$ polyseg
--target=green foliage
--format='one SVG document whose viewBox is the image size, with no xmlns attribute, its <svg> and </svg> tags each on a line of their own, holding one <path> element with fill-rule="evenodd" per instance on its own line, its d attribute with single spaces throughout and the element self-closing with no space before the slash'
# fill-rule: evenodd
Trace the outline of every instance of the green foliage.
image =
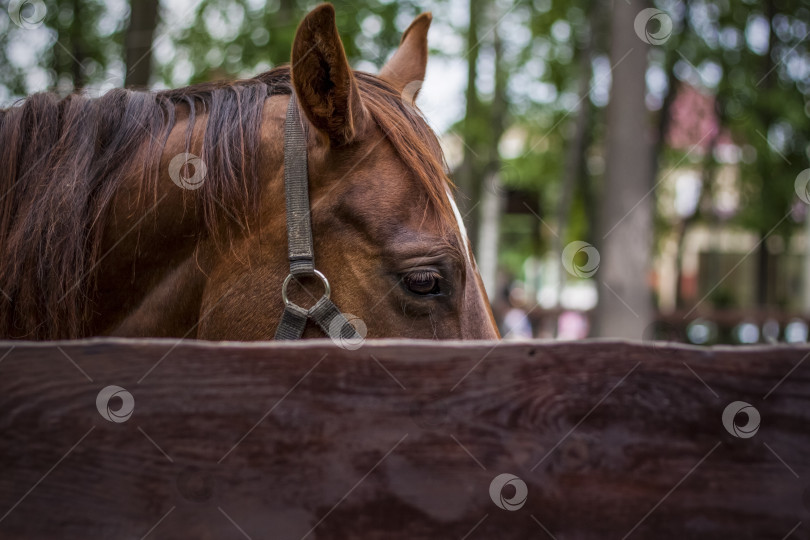
<svg viewBox="0 0 810 540">
<path fill-rule="evenodd" d="M 798 173 L 807 167 L 810 144 L 810 118 L 807 107 L 810 96 L 810 68 L 808 62 L 810 47 L 806 38 L 810 29 L 810 7 L 801 2 L 784 1 L 752 2 L 714 2 L 694 1 L 688 3 L 672 1 L 665 6 L 672 12 L 683 14 L 679 21 L 680 33 L 666 44 L 666 53 L 681 81 L 706 88 L 717 97 L 717 110 L 722 127 L 744 151 L 738 163 L 745 203 L 734 219 L 737 224 L 762 234 L 772 231 L 787 236 L 797 225 L 786 216 L 796 200 L 793 184 Z"/>
<path fill-rule="evenodd" d="M 0 17 L 0 100 L 5 101 L 47 88 L 56 89 L 65 94 L 79 87 L 96 85 L 110 78 L 110 70 L 116 63 L 121 64 L 123 30 L 126 24 L 125 9 L 119 9 L 117 14 L 102 0 L 45 0 L 42 4 L 46 10 L 42 24 L 32 24 L 33 28 L 20 27 L 11 20 L 15 6 L 19 6 L 21 2 L 0 2 L 2 13 Z M 33 4 L 29 2 L 23 6 L 23 17 L 33 17 Z M 118 8 L 126 7 L 122 3 Z"/>
<path fill-rule="evenodd" d="M 238 76 L 251 76 L 283 63 L 289 62 L 291 46 L 299 20 L 318 2 L 297 2 L 293 0 L 277 0 L 264 3 L 248 0 L 201 0 L 189 17 L 190 24 L 176 31 L 173 41 L 176 51 L 170 62 L 163 62 L 159 70 L 164 84 L 172 85 Z M 376 1 L 367 2 L 361 7 L 346 0 L 333 1 L 337 15 L 337 23 L 350 62 L 356 65 L 361 61 L 369 62 L 368 68 L 379 68 L 398 44 L 401 31 L 396 25 L 398 15 L 410 12 L 414 15 L 419 11 L 409 2 L 399 4 Z"/>
</svg>

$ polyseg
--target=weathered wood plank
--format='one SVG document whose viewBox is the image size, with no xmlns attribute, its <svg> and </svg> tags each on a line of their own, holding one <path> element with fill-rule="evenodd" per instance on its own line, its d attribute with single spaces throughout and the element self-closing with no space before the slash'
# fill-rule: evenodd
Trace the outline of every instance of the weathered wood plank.
<svg viewBox="0 0 810 540">
<path fill-rule="evenodd" d="M 95 340 L 60 344 L 0 344 L 0 538 L 297 538 L 588 538 L 761 538 L 810 538 L 810 364 L 807 347 L 693 349 L 613 342 L 496 344 L 401 342 L 369 342 L 357 351 L 344 351 L 325 341 L 302 344 L 216 344 L 162 341 Z M 761 415 L 761 427 L 752 438 L 734 438 L 720 420 L 726 406 L 735 401 L 749 402 Z M 134 398 L 134 413 L 122 424 L 105 420 L 95 406 L 99 391 L 110 384 L 125 388 Z M 526 504 L 513 512 L 499 508 L 489 496 L 490 483 L 501 473 L 512 473 L 528 485 Z M 515 490 L 507 485 L 502 493 L 508 499 Z"/>
</svg>

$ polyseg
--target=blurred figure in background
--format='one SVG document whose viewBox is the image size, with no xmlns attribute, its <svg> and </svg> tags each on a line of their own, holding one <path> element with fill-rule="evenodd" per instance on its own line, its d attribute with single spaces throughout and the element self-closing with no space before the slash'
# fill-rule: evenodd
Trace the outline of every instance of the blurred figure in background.
<svg viewBox="0 0 810 540">
<path fill-rule="evenodd" d="M 577 311 L 564 311 L 559 315 L 558 322 L 557 339 L 564 340 L 574 340 L 585 339 L 588 335 L 590 326 L 587 316 L 581 312 Z"/>
<path fill-rule="evenodd" d="M 532 327 L 525 309 L 526 303 L 526 293 L 524 288 L 520 285 L 515 285 L 510 290 L 508 299 L 510 307 L 505 316 L 503 322 L 502 335 L 504 339 L 514 340 L 525 339 L 531 339 L 533 336 Z"/>
</svg>

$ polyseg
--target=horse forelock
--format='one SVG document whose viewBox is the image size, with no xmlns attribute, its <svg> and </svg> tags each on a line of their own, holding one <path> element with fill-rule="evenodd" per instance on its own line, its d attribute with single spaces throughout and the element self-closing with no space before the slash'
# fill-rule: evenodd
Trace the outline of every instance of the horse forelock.
<svg viewBox="0 0 810 540">
<path fill-rule="evenodd" d="M 428 205 L 433 209 L 441 227 L 455 235 L 458 241 L 458 246 L 450 245 L 451 251 L 457 252 L 459 262 L 468 259 L 468 242 L 464 225 L 453 198 L 454 186 L 445 172 L 447 168 L 440 143 L 435 133 L 409 98 L 402 95 L 385 81 L 373 75 L 361 72 L 356 73 L 364 103 L 378 126 L 408 169 L 422 188 L 428 198 Z"/>
</svg>

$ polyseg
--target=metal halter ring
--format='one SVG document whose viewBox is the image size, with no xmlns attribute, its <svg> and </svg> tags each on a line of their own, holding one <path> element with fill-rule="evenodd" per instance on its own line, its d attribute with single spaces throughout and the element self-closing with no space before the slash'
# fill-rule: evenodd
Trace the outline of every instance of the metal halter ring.
<svg viewBox="0 0 810 540">
<path fill-rule="evenodd" d="M 324 287 L 324 295 L 326 298 L 330 298 L 331 290 L 330 285 L 326 277 L 319 270 L 313 269 L 314 275 L 318 277 L 321 281 Z M 295 276 L 291 272 L 285 279 L 282 286 L 282 298 L 285 306 L 291 305 L 291 301 L 289 300 L 287 292 L 287 288 L 290 282 Z"/>
</svg>

